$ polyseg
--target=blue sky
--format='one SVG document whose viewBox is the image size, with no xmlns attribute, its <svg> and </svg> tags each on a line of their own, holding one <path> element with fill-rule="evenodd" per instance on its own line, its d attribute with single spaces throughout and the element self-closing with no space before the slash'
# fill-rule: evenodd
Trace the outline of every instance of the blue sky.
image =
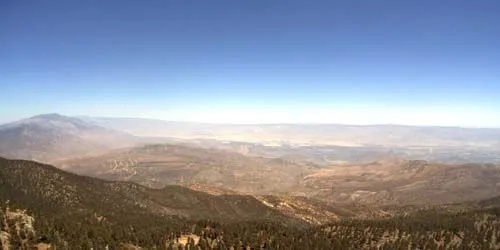
<svg viewBox="0 0 500 250">
<path fill-rule="evenodd" d="M 0 2 L 0 123 L 41 113 L 56 112 L 69 115 L 125 116 L 195 121 L 245 123 L 288 122 L 324 122 L 370 124 L 396 123 L 401 124 L 500 127 L 500 1 L 438 1 L 432 0 L 410 1 L 371 1 L 365 0 L 333 1 L 193 1 L 21 1 L 8 0 Z"/>
</svg>

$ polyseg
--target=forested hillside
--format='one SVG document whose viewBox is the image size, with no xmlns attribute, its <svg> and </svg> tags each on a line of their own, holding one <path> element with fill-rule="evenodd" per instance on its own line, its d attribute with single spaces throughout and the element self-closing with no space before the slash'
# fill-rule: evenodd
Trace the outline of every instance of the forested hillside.
<svg viewBox="0 0 500 250">
<path fill-rule="evenodd" d="M 27 161 L 0 159 L 0 221 L 1 225 L 0 244 L 3 249 L 31 249 L 36 246 L 40 249 L 165 249 L 178 249 L 188 245 L 193 249 L 375 249 L 442 249 L 445 245 L 450 249 L 500 249 L 500 212 L 498 198 L 467 206 L 460 210 L 452 210 L 436 207 L 418 210 L 384 219 L 345 219 L 320 226 L 309 225 L 291 218 L 263 205 L 251 196 L 211 196 L 204 193 L 176 186 L 157 190 L 126 182 L 111 182 L 67 173 L 50 166 Z"/>
</svg>

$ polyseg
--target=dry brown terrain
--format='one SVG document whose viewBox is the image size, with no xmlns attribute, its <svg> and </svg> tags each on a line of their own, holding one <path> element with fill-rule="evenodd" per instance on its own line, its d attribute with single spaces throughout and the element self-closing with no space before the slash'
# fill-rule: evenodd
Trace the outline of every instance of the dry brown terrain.
<svg viewBox="0 0 500 250">
<path fill-rule="evenodd" d="M 286 195 L 310 197 L 338 204 L 396 205 L 419 204 L 438 204 L 478 200 L 492 197 L 500 193 L 500 166 L 491 164 L 472 164 L 456 165 L 432 163 L 424 161 L 389 159 L 366 164 L 333 165 L 323 168 L 311 167 L 278 159 L 270 159 L 258 157 L 251 157 L 228 151 L 176 145 L 152 145 L 141 147 L 114 151 L 103 155 L 61 161 L 57 165 L 66 170 L 81 174 L 113 180 L 133 181 L 151 187 L 162 187 L 169 184 L 175 184 L 191 186 L 198 190 L 217 193 L 237 192 L 241 194 L 262 195 Z"/>
<path fill-rule="evenodd" d="M 249 157 L 236 153 L 219 150 L 197 148 L 175 145 L 151 145 L 136 148 L 113 151 L 109 153 L 97 156 L 71 159 L 59 162 L 56 165 L 68 171 L 112 180 L 120 180 L 133 181 L 151 187 L 162 187 L 169 184 L 189 185 L 196 184 L 228 189 L 241 193 L 264 194 L 275 194 L 283 192 L 292 192 L 304 190 L 301 186 L 304 176 L 314 173 L 314 169 L 278 159 L 270 159 L 255 157 Z"/>
<path fill-rule="evenodd" d="M 342 165 L 320 170 L 303 178 L 304 185 L 315 192 L 310 195 L 326 200 L 333 200 L 339 202 L 377 204 L 426 204 L 447 203 L 469 201 L 488 198 L 500 194 L 500 166 L 488 164 L 476 164 L 450 165 L 431 163 L 424 161 L 406 161 L 394 159 L 361 165 Z"/>
</svg>

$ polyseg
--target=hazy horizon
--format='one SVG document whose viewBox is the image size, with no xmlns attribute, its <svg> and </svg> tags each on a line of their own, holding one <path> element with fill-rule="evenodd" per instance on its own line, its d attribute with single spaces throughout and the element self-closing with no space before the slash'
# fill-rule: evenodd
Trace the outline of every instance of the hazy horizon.
<svg viewBox="0 0 500 250">
<path fill-rule="evenodd" d="M 55 112 L 71 116 L 77 115 L 154 118 L 163 120 L 214 123 L 334 123 L 359 125 L 380 124 L 475 127 L 500 127 L 500 30 L 499 1 L 466 2 L 421 1 L 415 2 L 388 1 L 382 2 L 354 1 L 317 3 L 252 1 L 248 2 L 221 1 L 209 2 L 153 2 L 145 3 L 114 1 L 99 2 L 37 1 L 20 2 L 7 0 L 1 7 L 0 76 L 0 122 L 4 123 L 38 114 Z"/>
<path fill-rule="evenodd" d="M 328 125 L 351 126 L 361 126 L 359 127 L 368 126 L 366 127 L 374 126 L 390 126 L 413 127 L 431 127 L 454 128 L 477 129 L 500 129 L 500 127 L 490 127 L 470 126 L 448 125 L 425 125 L 413 124 L 391 123 L 368 123 L 364 124 L 358 123 L 329 122 L 245 122 L 231 122 L 201 121 L 179 120 L 172 120 L 152 117 L 130 116 L 96 116 L 84 114 L 70 115 L 54 112 L 45 113 L 30 115 L 25 117 L 21 117 L 17 119 L 5 120 L 7 121 L 0 120 L 0 126 L 6 124 L 43 115 L 59 115 L 69 117 L 80 118 L 78 119 L 86 118 L 93 119 L 97 118 L 104 119 L 120 119 L 141 120 L 157 122 L 191 123 L 196 124 L 223 125 L 243 125 L 241 126 L 250 125 L 302 125 L 306 126 L 311 125 Z"/>
</svg>

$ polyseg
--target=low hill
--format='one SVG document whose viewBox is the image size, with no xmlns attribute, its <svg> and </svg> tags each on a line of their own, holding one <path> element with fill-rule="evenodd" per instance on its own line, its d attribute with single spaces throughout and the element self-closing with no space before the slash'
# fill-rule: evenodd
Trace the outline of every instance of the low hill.
<svg viewBox="0 0 500 250">
<path fill-rule="evenodd" d="M 278 159 L 270 159 L 258 157 L 249 157 L 238 153 L 221 150 L 166 144 L 158 144 L 124 149 L 89 157 L 83 157 L 57 162 L 56 165 L 61 168 L 75 173 L 94 176 L 111 180 L 122 180 L 133 181 L 148 186 L 157 188 L 172 184 L 186 185 L 199 184 L 234 190 L 240 193 L 263 194 L 299 191 L 302 177 L 312 172 L 312 167 L 301 165 Z"/>
<path fill-rule="evenodd" d="M 232 151 L 179 145 L 159 144 L 120 150 L 96 156 L 76 158 L 58 162 L 57 166 L 69 171 L 114 180 L 131 181 L 152 187 L 162 187 L 169 184 L 188 185 L 201 185 L 207 190 L 212 188 L 256 195 L 283 195 L 312 197 L 327 202 L 346 205 L 357 204 L 381 206 L 398 204 L 403 205 L 441 204 L 488 199 L 500 193 L 500 165 L 492 164 L 445 164 L 419 160 L 403 160 L 396 158 L 387 158 L 374 162 L 358 164 L 348 164 L 319 167 L 291 162 L 286 160 L 246 156 Z"/>
<path fill-rule="evenodd" d="M 304 186 L 313 191 L 311 195 L 324 200 L 329 200 L 342 203 L 355 203 L 385 205 L 402 205 L 413 204 L 418 205 L 456 203 L 486 199 L 496 196 L 500 193 L 500 165 L 488 164 L 443 164 L 417 160 L 388 159 L 365 164 L 351 164 L 321 169 L 310 175 L 304 177 Z"/>
</svg>

